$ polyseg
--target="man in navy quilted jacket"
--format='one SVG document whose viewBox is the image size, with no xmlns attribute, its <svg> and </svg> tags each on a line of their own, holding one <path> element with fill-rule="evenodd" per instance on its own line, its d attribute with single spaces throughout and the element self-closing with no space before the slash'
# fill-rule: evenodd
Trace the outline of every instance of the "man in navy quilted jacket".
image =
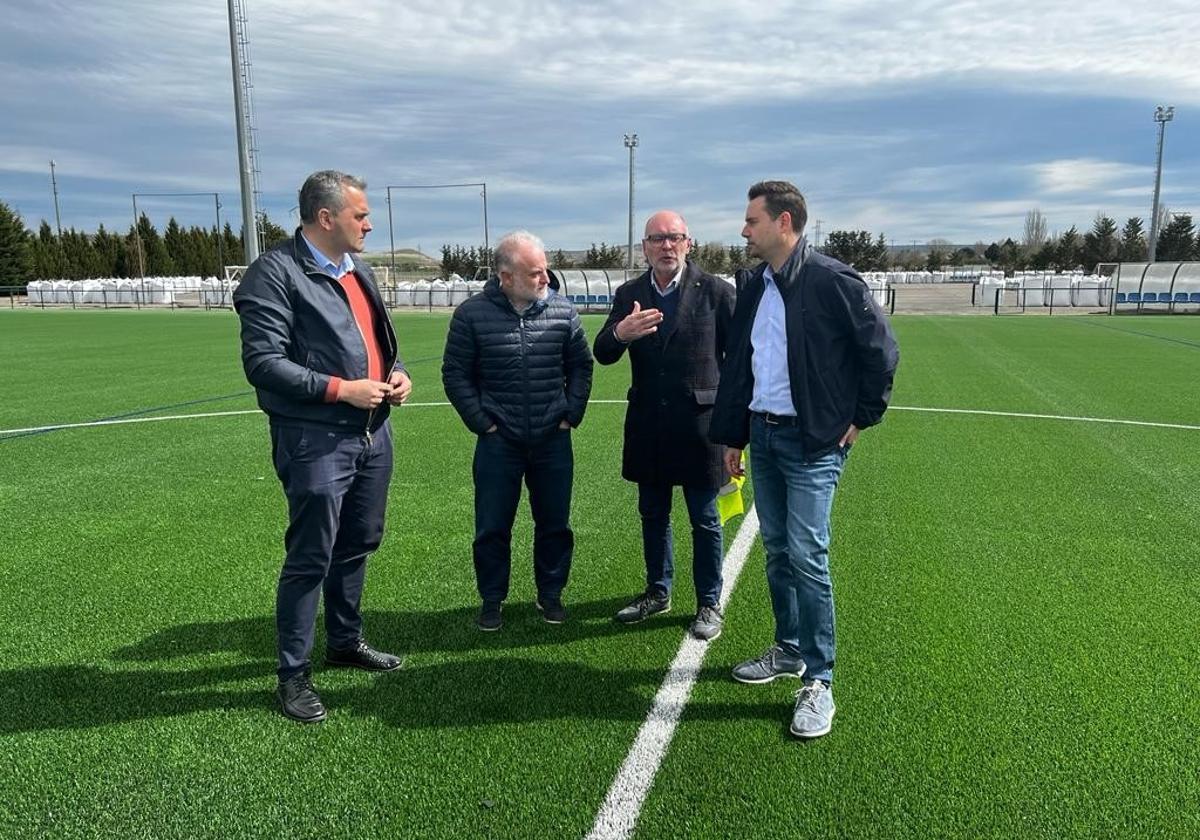
<svg viewBox="0 0 1200 840">
<path fill-rule="evenodd" d="M 591 388 L 593 361 L 575 306 L 563 296 L 551 293 L 552 279 L 541 240 L 524 230 L 503 236 L 496 248 L 497 275 L 488 280 L 483 291 L 460 305 L 452 317 L 441 371 L 446 394 L 469 430 L 478 435 L 474 454 L 475 524 L 473 559 L 482 606 L 477 623 L 482 631 L 496 631 L 502 627 L 501 605 L 508 595 L 511 564 L 511 533 L 523 481 L 527 485 L 534 524 L 534 573 L 537 591 L 536 605 L 546 622 L 557 625 L 566 620 L 561 596 L 568 579 L 574 544 L 569 515 L 573 476 L 573 457 L 570 430 L 582 422 Z"/>
</svg>

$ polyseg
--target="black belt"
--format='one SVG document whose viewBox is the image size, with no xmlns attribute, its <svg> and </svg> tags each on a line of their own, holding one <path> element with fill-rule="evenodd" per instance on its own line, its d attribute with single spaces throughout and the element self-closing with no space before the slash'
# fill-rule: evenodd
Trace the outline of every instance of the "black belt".
<svg viewBox="0 0 1200 840">
<path fill-rule="evenodd" d="M 799 426 L 799 417 L 792 415 L 780 415 L 764 412 L 752 411 L 751 414 L 756 417 L 761 419 L 766 425 L 785 426 Z"/>
</svg>

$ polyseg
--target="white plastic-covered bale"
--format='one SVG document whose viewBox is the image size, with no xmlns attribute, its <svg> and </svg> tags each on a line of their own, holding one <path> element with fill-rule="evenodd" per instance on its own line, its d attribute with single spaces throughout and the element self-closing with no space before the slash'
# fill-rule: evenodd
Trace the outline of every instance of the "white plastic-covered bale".
<svg viewBox="0 0 1200 840">
<path fill-rule="evenodd" d="M 991 307 L 995 305 L 998 292 L 1003 296 L 1003 291 L 1006 287 L 1006 278 L 1001 274 L 985 277 L 980 280 L 975 299 L 976 305 L 984 307 Z"/>
<path fill-rule="evenodd" d="M 146 278 L 142 286 L 142 303 L 152 305 L 165 305 L 174 302 L 174 293 L 170 283 L 170 278 L 156 277 Z"/>
<path fill-rule="evenodd" d="M 483 291 L 486 282 L 479 280 L 467 281 L 468 288 L 471 295 L 476 294 Z"/>
<path fill-rule="evenodd" d="M 99 280 L 91 279 L 80 281 L 76 284 L 77 294 L 77 302 L 92 305 L 99 305 L 105 303 L 103 286 Z"/>
<path fill-rule="evenodd" d="M 449 285 L 443 280 L 437 279 L 430 282 L 430 305 L 442 307 L 448 306 L 450 301 L 449 290 Z"/>
<path fill-rule="evenodd" d="M 414 283 L 410 281 L 406 281 L 397 284 L 394 289 L 394 305 L 398 307 L 411 307 L 414 305 L 413 292 Z"/>
<path fill-rule="evenodd" d="M 135 281 L 129 278 L 118 278 L 116 285 L 116 304 L 129 305 L 136 303 L 136 296 Z"/>
<path fill-rule="evenodd" d="M 46 281 L 36 280 L 30 281 L 27 285 L 27 299 L 29 304 L 36 305 L 42 305 L 51 301 L 47 300 L 47 295 L 49 283 Z"/>
<path fill-rule="evenodd" d="M 877 277 L 864 278 L 873 298 L 882 306 L 887 305 L 887 294 L 888 284 L 886 279 Z"/>
<path fill-rule="evenodd" d="M 1019 289 L 1018 304 L 1022 303 L 1026 307 L 1042 306 L 1048 304 L 1048 298 L 1046 290 L 1048 286 L 1048 282 L 1043 274 L 1036 272 L 1026 272 L 1024 276 L 1019 278 Z"/>
<path fill-rule="evenodd" d="M 458 306 L 468 298 L 470 293 L 467 282 L 460 277 L 456 280 L 452 278 L 448 283 L 449 289 L 449 304 L 452 306 Z"/>
<path fill-rule="evenodd" d="M 53 293 L 51 302 L 61 304 L 73 302 L 73 294 L 71 282 L 63 280 L 51 280 Z"/>
<path fill-rule="evenodd" d="M 426 280 L 421 280 L 411 283 L 412 305 L 418 307 L 425 307 L 430 305 L 432 298 L 432 284 Z"/>
</svg>

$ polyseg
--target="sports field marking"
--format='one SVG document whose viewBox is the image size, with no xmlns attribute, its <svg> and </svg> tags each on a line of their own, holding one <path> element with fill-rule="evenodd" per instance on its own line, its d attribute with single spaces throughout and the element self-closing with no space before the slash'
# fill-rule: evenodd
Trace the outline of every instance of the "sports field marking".
<svg viewBox="0 0 1200 840">
<path fill-rule="evenodd" d="M 624 840 L 633 834 L 643 804 L 672 739 L 680 717 L 703 664 L 708 644 L 687 633 L 654 699 L 651 707 L 626 758 L 616 776 L 597 815 L 587 840 Z M 760 526 L 754 505 L 745 514 L 744 520 L 727 554 L 723 567 L 727 582 L 720 600 L 720 609 L 724 612 Z"/>
<path fill-rule="evenodd" d="M 1157 422 L 1124 419 L 987 410 L 894 405 L 889 407 L 889 411 L 900 411 L 972 415 L 1080 422 L 1172 429 L 1192 431 L 1200 431 L 1200 425 Z M 259 409 L 114 419 L 0 430 L 0 440 L 10 436 L 29 435 L 61 430 L 155 422 L 263 414 Z M 449 407 L 450 402 L 405 403 L 404 408 Z M 590 400 L 588 405 L 624 405 L 628 401 L 623 400 Z"/>
<path fill-rule="evenodd" d="M 1095 423 L 1200 431 L 1200 425 L 1168 423 L 1110 418 L 1100 418 L 1094 417 L 986 410 L 928 407 L 919 407 L 894 405 L 889 407 L 888 411 L 902 411 L 990 416 Z"/>
</svg>

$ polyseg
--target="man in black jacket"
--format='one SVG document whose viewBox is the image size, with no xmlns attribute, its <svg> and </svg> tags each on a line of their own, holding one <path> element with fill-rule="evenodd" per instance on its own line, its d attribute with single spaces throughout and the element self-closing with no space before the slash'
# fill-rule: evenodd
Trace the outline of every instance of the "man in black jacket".
<svg viewBox="0 0 1200 840">
<path fill-rule="evenodd" d="M 401 667 L 401 658 L 374 649 L 363 640 L 360 604 L 367 556 L 380 545 L 393 455 L 388 410 L 408 398 L 412 385 L 398 355 L 395 333 L 369 267 L 357 257 L 371 228 L 364 181 L 340 172 L 322 170 L 307 178 L 298 196 L 301 225 L 294 238 L 271 249 L 252 264 L 232 296 L 241 324 L 243 366 L 261 407 L 269 418 L 275 468 L 290 507 L 285 560 L 277 588 L 278 695 L 284 715 L 303 722 L 323 721 L 327 713 L 312 683 L 310 658 L 318 603 L 324 591 L 328 665 L 386 672 Z"/>
<path fill-rule="evenodd" d="M 673 571 L 673 540 L 670 518 L 673 486 L 682 486 L 692 528 L 693 572 L 698 610 L 690 629 L 695 637 L 709 641 L 719 636 L 724 622 L 718 605 L 721 593 L 722 529 L 716 506 L 717 492 L 727 480 L 721 447 L 708 441 L 708 427 L 733 312 L 734 287 L 685 260 L 692 245 L 685 220 L 675 211 L 660 211 L 647 221 L 642 247 L 651 270 L 617 288 L 611 313 L 594 341 L 594 355 L 601 364 L 615 364 L 628 348 L 632 373 L 624 431 L 622 477 L 637 483 L 646 570 L 646 589 L 616 615 L 616 620 L 629 625 L 670 609 Z"/>
<path fill-rule="evenodd" d="M 534 521 L 534 569 L 538 607 L 547 623 L 558 624 L 566 620 L 561 596 L 568 579 L 574 541 L 569 521 L 574 462 L 569 430 L 582 422 L 591 388 L 593 362 L 577 312 L 565 297 L 550 292 L 551 281 L 541 240 L 526 231 L 520 231 L 503 236 L 496 248 L 497 276 L 489 279 L 483 291 L 460 305 L 452 317 L 441 370 L 447 395 L 468 429 L 478 435 L 473 464 L 475 511 L 474 564 L 482 606 L 477 625 L 486 632 L 502 628 L 501 606 L 508 594 L 511 565 L 511 532 L 524 478 Z"/>
<path fill-rule="evenodd" d="M 790 182 L 764 181 L 751 187 L 743 232 L 749 255 L 764 259 L 738 299 L 731 339 L 710 427 L 711 440 L 726 444 L 726 466 L 734 475 L 741 472 L 741 450 L 750 442 L 751 478 L 766 556 L 766 569 L 775 620 L 775 643 L 761 656 L 736 665 L 732 676 L 743 683 L 766 683 L 783 676 L 803 679 L 789 727 L 795 737 L 812 738 L 829 732 L 835 709 L 831 687 L 834 662 L 834 606 L 829 567 L 830 515 L 835 489 L 851 448 L 862 429 L 880 422 L 887 407 L 899 354 L 888 320 L 854 269 L 810 249 L 803 235 L 807 214 L 804 198 Z"/>
</svg>

